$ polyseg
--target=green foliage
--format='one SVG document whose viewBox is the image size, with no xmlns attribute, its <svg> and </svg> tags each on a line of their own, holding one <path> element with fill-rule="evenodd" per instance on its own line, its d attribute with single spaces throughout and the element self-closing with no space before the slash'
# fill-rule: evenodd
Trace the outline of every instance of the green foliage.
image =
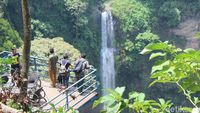
<svg viewBox="0 0 200 113">
<path fill-rule="evenodd" d="M 18 110 L 21 110 L 22 109 L 22 105 L 19 103 L 18 103 L 12 99 L 8 99 L 6 103 L 7 106 L 8 104 L 8 106 Z"/>
<path fill-rule="evenodd" d="M 156 83 L 172 83 L 177 85 L 178 87 L 183 93 L 189 101 L 194 107 L 194 109 L 187 107 L 183 107 L 181 110 L 192 112 L 191 111 L 199 110 L 197 105 L 200 103 L 200 101 L 198 97 L 191 96 L 194 94 L 200 91 L 199 85 L 200 85 L 199 79 L 200 79 L 199 71 L 200 67 L 200 51 L 196 50 L 190 48 L 183 50 L 172 45 L 167 42 L 160 42 L 158 43 L 152 43 L 146 46 L 141 53 L 142 54 L 147 54 L 151 53 L 150 60 L 156 60 L 151 72 L 151 78 L 155 80 L 150 84 L 150 86 L 154 85 Z M 145 100 L 145 95 L 142 93 L 133 92 L 129 93 L 129 95 L 128 99 L 124 99 L 122 96 L 125 89 L 125 87 L 121 87 L 123 88 L 117 88 L 113 91 L 114 90 L 108 90 L 109 94 L 100 98 L 99 100 L 95 101 L 93 106 L 95 107 L 101 103 L 104 103 L 105 107 L 104 113 L 119 113 L 126 109 L 127 109 L 131 112 L 135 111 L 137 113 L 143 112 L 144 113 L 149 113 L 147 112 L 156 113 L 170 113 L 170 107 L 172 107 L 171 101 L 167 101 L 167 102 L 163 99 L 159 99 L 159 103 L 153 100 Z"/>
<path fill-rule="evenodd" d="M 38 38 L 47 37 L 52 37 L 53 29 L 51 25 L 47 23 L 47 24 L 40 21 L 39 20 L 31 19 L 31 28 L 33 32 L 34 39 Z"/>
<path fill-rule="evenodd" d="M 137 113 L 149 113 L 147 112 L 156 113 L 169 113 L 169 109 L 172 105 L 173 104 L 169 101 L 165 101 L 165 100 L 161 98 L 160 97 L 159 102 L 157 102 L 153 100 L 146 100 L 145 98 L 145 94 L 143 93 L 134 92 L 130 92 L 128 97 L 127 99 L 122 97 L 125 90 L 125 87 L 118 87 L 114 90 L 108 89 L 109 94 L 102 97 L 94 102 L 93 107 L 93 108 L 102 103 L 104 104 L 105 108 L 106 109 L 102 110 L 102 113 L 120 113 L 125 110 L 129 110 L 129 112 L 133 112 L 133 111 Z"/>
<path fill-rule="evenodd" d="M 5 51 L 5 50 L 9 51 L 15 44 L 17 47 L 21 46 L 22 42 L 22 41 L 17 31 L 14 30 L 11 26 L 8 21 L 2 18 L 0 18 L 0 46 L 1 44 L 0 49 L 0 51 Z"/>
<path fill-rule="evenodd" d="M 74 36 L 78 37 L 77 36 L 78 31 L 82 29 L 77 28 L 80 27 L 87 25 L 88 21 L 87 17 L 84 15 L 83 15 L 85 12 L 87 8 L 87 2 L 83 0 L 64 0 L 65 3 L 64 3 L 66 11 L 70 14 L 70 21 L 71 21 L 73 26 L 72 26 L 74 31 L 72 32 L 75 34 L 77 34 Z"/>
<path fill-rule="evenodd" d="M 65 107 L 60 107 L 56 109 L 55 105 L 54 104 L 50 104 L 50 106 L 54 109 L 49 113 L 79 113 L 79 111 L 74 109 L 71 107 L 70 106 L 69 111 L 65 111 L 64 108 Z"/>
<path fill-rule="evenodd" d="M 159 36 L 154 34 L 149 31 L 142 33 L 140 33 L 138 34 L 134 42 L 135 42 L 135 48 L 134 46 L 135 50 L 140 51 L 144 49 L 144 47 L 150 43 L 155 43 L 160 41 L 159 38 L 160 40 Z"/>
<path fill-rule="evenodd" d="M 3 74 L 8 71 L 10 67 L 9 68 L 9 64 L 13 64 L 11 63 L 13 62 L 11 58 L 0 58 L 0 74 Z"/>
<path fill-rule="evenodd" d="M 0 18 L 4 17 L 4 16 L 5 10 L 4 12 L 6 4 L 6 0 L 1 0 L 0 3 Z"/>
<path fill-rule="evenodd" d="M 174 27 L 178 25 L 180 23 L 181 19 L 181 12 L 179 8 L 178 9 L 175 3 L 176 2 L 173 2 L 169 1 L 171 2 L 166 2 L 161 6 L 159 10 L 158 15 L 159 16 L 161 25 L 167 25 L 169 27 Z"/>
<path fill-rule="evenodd" d="M 195 37 L 199 39 L 200 39 L 200 32 L 196 33 Z"/>
<path fill-rule="evenodd" d="M 158 36 L 154 34 L 149 31 L 147 31 L 143 33 L 139 33 L 133 41 L 129 40 L 131 39 L 126 39 L 125 43 L 124 44 L 124 49 L 126 53 L 126 61 L 133 61 L 139 53 L 142 49 L 143 50 L 144 47 L 150 43 L 155 43 L 160 41 Z"/>
<path fill-rule="evenodd" d="M 63 58 L 64 53 L 68 53 L 70 55 L 70 59 L 71 61 L 75 61 L 80 55 L 80 52 L 71 45 L 68 43 L 64 42 L 63 38 L 59 37 L 55 37 L 57 38 L 50 39 L 46 38 L 36 39 L 30 42 L 32 43 L 31 50 L 31 55 L 34 56 L 38 57 L 39 58 L 48 59 L 49 51 L 50 48 L 54 48 L 55 49 L 55 53 L 60 57 L 58 58 Z M 20 52 L 22 50 L 21 48 Z"/>
<path fill-rule="evenodd" d="M 195 97 L 194 96 L 194 100 L 191 95 L 200 91 L 199 84 L 200 86 L 200 80 L 199 82 L 200 77 L 199 73 L 200 61 L 200 51 L 189 48 L 184 50 L 179 49 L 174 46 L 167 43 L 161 43 L 150 44 L 146 46 L 144 50 L 140 53 L 143 54 L 147 54 L 153 52 L 150 57 L 150 60 L 157 59 L 157 60 L 152 68 L 151 74 L 151 78 L 155 79 L 154 80 L 150 85 L 151 86 L 155 84 L 156 83 L 172 83 L 176 84 L 183 93 L 192 104 L 197 108 L 197 103 L 199 103 L 199 99 Z"/>
<path fill-rule="evenodd" d="M 78 16 L 80 16 L 83 12 L 84 14 L 85 9 L 86 11 L 87 4 L 86 0 L 64 0 L 66 8 L 67 11 L 71 13 L 70 14 L 78 18 Z"/>
<path fill-rule="evenodd" d="M 63 37 L 65 41 L 71 44 L 82 52 L 86 53 L 89 61 L 97 65 L 99 61 L 99 54 L 100 37 L 99 39 L 100 34 L 98 34 L 99 28 L 96 28 L 100 26 L 98 26 L 96 16 L 100 14 L 96 13 L 93 13 L 93 11 L 96 11 L 97 1 L 91 0 L 49 0 L 47 1 L 36 0 L 32 1 L 29 1 L 31 16 L 32 20 L 33 36 L 35 38 L 39 37 L 46 38 L 46 37 L 51 38 L 59 36 L 59 37 Z M 7 16 L 17 30 L 21 35 L 23 34 L 23 30 L 21 20 L 22 20 L 20 15 L 22 15 L 21 12 L 21 5 L 19 1 L 8 0 L 8 3 L 6 8 L 6 12 Z M 39 5 L 37 4 L 40 3 Z"/>
<path fill-rule="evenodd" d="M 139 2 L 135 0 L 112 0 L 110 4 L 111 4 L 110 6 L 112 9 L 113 14 L 118 18 L 119 18 L 120 22 L 121 29 L 125 32 L 128 33 L 141 31 L 145 31 L 149 26 L 149 13 L 150 13 L 148 8 Z"/>
</svg>

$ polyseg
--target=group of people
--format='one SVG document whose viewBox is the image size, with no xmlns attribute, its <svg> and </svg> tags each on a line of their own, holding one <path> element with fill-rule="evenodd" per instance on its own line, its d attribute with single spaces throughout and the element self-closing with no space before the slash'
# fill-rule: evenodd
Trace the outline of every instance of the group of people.
<svg viewBox="0 0 200 113">
<path fill-rule="evenodd" d="M 61 84 L 61 88 L 67 88 L 69 80 L 70 72 L 74 72 L 75 73 L 76 81 L 78 81 L 84 77 L 85 74 L 86 76 L 87 70 L 88 69 L 93 67 L 88 63 L 88 61 L 86 60 L 86 56 L 85 54 L 81 54 L 81 56 L 76 61 L 73 69 L 69 67 L 72 65 L 69 59 L 69 54 L 67 53 L 66 52 L 60 60 L 59 60 L 57 55 L 55 53 L 53 48 L 52 47 L 49 51 L 50 55 L 49 54 L 48 67 L 48 72 L 52 87 L 56 87 L 56 83 Z M 11 76 L 16 73 L 17 69 L 20 72 L 21 67 L 20 62 L 20 54 L 18 53 L 16 48 L 15 47 L 11 49 L 13 50 L 9 56 L 12 60 L 11 69 Z M 78 91 L 81 92 L 82 92 L 83 88 L 82 85 L 84 81 L 85 80 L 81 80 L 78 84 L 77 82 Z M 8 79 L 8 78 L 4 78 L 6 81 L 7 83 Z M 58 77 L 57 74 L 57 69 L 59 70 L 58 73 Z M 59 64 L 59 66 L 56 65 Z"/>
<path fill-rule="evenodd" d="M 70 72 L 74 72 L 76 77 L 77 82 L 78 81 L 84 77 L 85 74 L 86 76 L 87 70 L 87 69 L 92 68 L 92 67 L 86 59 L 86 55 L 85 54 L 81 54 L 80 58 L 76 59 L 78 60 L 76 61 L 73 69 L 69 67 L 72 65 L 69 59 L 69 55 L 70 54 L 66 53 L 62 56 L 64 57 L 59 60 L 58 61 L 58 57 L 55 53 L 53 48 L 52 47 L 49 51 L 50 53 L 48 63 L 48 69 L 49 77 L 51 81 L 51 85 L 52 87 L 56 87 L 56 83 L 62 84 L 61 85 L 61 87 L 62 89 L 68 87 L 69 78 L 70 74 Z M 82 92 L 83 88 L 82 85 L 84 81 L 85 80 L 81 80 L 81 81 L 77 83 L 78 91 L 81 92 Z M 57 64 L 59 64 L 58 69 L 58 76 L 56 76 L 57 70 Z"/>
</svg>

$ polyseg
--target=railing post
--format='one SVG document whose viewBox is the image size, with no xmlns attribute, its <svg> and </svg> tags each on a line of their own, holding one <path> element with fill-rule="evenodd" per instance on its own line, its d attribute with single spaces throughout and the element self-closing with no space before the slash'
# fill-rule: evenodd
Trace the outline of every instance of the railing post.
<svg viewBox="0 0 200 113">
<path fill-rule="evenodd" d="M 65 89 L 56 96 L 51 99 L 47 102 L 40 106 L 41 109 L 48 105 L 60 97 L 62 97 L 60 96 L 64 94 L 66 95 L 54 103 L 55 107 L 56 106 L 61 102 L 65 101 L 65 105 L 63 105 L 64 108 L 67 112 L 70 108 L 68 107 L 72 107 L 72 108 L 78 104 L 84 99 L 94 92 L 95 91 L 97 90 L 97 87 L 95 87 L 97 84 L 96 80 L 95 82 L 90 82 L 96 79 L 96 75 L 94 74 L 96 71 L 96 69 L 91 69 L 92 71 L 90 72 L 82 78 L 81 79 L 77 81 L 73 84 L 69 86 L 68 85 L 67 83 L 67 88 Z M 90 85 L 86 87 L 83 91 L 84 92 L 88 90 L 90 90 L 90 88 L 92 88 L 90 92 L 86 92 L 88 93 L 86 95 L 82 95 L 83 98 L 80 98 L 80 100 L 75 101 L 75 103 L 70 104 L 70 103 L 75 100 L 73 99 L 76 98 L 81 95 L 80 94 L 75 96 L 74 98 L 72 96 L 72 99 L 68 97 L 70 96 L 68 95 L 73 96 L 71 95 L 79 89 L 77 88 L 72 91 L 70 89 L 74 87 L 80 82 L 84 80 L 85 78 L 89 77 L 90 77 L 87 81 L 80 86 L 78 87 L 82 87 L 89 83 L 90 83 Z M 51 107 L 46 110 L 50 110 L 53 108 Z M 70 93 L 69 91 L 70 90 Z"/>
<path fill-rule="evenodd" d="M 69 103 L 68 94 L 68 90 L 66 90 L 66 103 L 65 110 L 68 110 L 69 108 L 69 104 L 68 101 Z"/>
<path fill-rule="evenodd" d="M 37 71 L 37 64 L 35 56 L 34 58 L 34 63 L 35 71 Z"/>
<path fill-rule="evenodd" d="M 69 101 L 68 94 L 68 90 L 66 90 L 65 94 L 66 92 L 66 103 L 65 106 L 66 104 L 65 109 L 66 110 L 70 109 L 69 108 Z M 69 84 L 68 83 L 67 81 L 67 88 Z"/>
</svg>

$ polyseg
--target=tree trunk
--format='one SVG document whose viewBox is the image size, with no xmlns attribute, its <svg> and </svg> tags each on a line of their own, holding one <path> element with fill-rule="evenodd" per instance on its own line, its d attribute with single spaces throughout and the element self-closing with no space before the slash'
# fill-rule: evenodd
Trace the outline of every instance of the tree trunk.
<svg viewBox="0 0 200 113">
<path fill-rule="evenodd" d="M 21 57 L 23 58 L 22 61 L 22 70 L 21 75 L 23 78 L 23 82 L 20 92 L 22 95 L 22 97 L 27 95 L 27 81 L 28 77 L 29 65 L 30 49 L 31 45 L 31 30 L 30 19 L 30 15 L 28 5 L 28 0 L 21 0 L 22 9 L 23 21 L 24 38 L 23 56 Z"/>
</svg>

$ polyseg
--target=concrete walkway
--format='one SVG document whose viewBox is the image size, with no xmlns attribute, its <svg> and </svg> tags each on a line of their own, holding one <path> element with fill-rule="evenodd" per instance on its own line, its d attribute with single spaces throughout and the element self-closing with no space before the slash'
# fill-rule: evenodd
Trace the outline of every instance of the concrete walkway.
<svg viewBox="0 0 200 113">
<path fill-rule="evenodd" d="M 75 92 L 71 95 L 77 98 L 73 99 L 72 98 L 71 96 L 68 97 L 69 107 L 75 106 L 72 108 L 77 109 L 88 102 L 89 101 L 95 96 L 98 94 L 95 92 L 91 93 L 90 95 L 85 98 L 83 97 L 88 94 L 86 93 L 85 93 L 82 95 L 78 94 L 80 93 L 76 91 L 77 92 Z M 42 86 L 46 94 L 46 97 L 45 97 L 47 101 L 49 101 L 55 97 L 61 92 L 59 88 L 55 88 L 51 87 L 50 82 L 42 81 Z M 66 94 L 63 94 L 57 98 L 51 102 L 53 103 L 51 104 L 55 104 L 59 102 L 60 101 L 61 101 L 57 106 L 56 104 L 56 108 L 59 108 L 59 106 L 64 106 L 66 103 Z M 46 109 L 47 109 L 51 106 L 49 105 L 48 105 L 43 108 Z M 73 90 L 77 89 L 74 86 Z M 70 91 L 69 92 L 69 93 L 73 91 L 72 90 Z M 80 103 L 76 103 L 78 102 L 80 101 Z M 44 103 L 43 101 L 42 103 Z"/>
</svg>

